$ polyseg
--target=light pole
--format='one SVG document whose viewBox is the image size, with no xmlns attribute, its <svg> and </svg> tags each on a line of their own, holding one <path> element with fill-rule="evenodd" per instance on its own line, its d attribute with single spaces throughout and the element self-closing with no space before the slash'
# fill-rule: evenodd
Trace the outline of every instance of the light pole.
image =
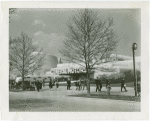
<svg viewBox="0 0 150 121">
<path fill-rule="evenodd" d="M 132 44 L 133 56 L 133 62 L 134 76 L 134 82 L 135 92 L 135 96 L 137 96 L 137 81 L 135 75 L 136 77 L 135 72 L 135 51 L 137 48 L 137 44 L 135 43 Z"/>
</svg>

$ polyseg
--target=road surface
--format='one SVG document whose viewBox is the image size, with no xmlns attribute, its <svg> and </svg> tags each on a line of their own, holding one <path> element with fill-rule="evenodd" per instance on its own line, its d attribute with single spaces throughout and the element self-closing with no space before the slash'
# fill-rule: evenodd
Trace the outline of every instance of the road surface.
<svg viewBox="0 0 150 121">
<path fill-rule="evenodd" d="M 54 89 L 50 91 L 48 87 L 44 87 L 40 92 L 34 91 L 26 91 L 14 92 L 10 91 L 9 94 L 9 108 L 11 112 L 21 112 L 19 111 L 27 112 L 32 111 L 30 112 L 34 112 L 61 111 L 78 111 L 83 112 L 87 111 L 96 112 L 139 112 L 140 110 L 140 102 L 127 100 L 122 100 L 99 98 L 93 98 L 81 96 L 79 97 L 75 95 L 86 94 L 86 90 L 82 91 L 77 91 L 73 85 L 70 90 L 66 90 L 66 86 L 60 86 L 58 90 Z M 133 88 L 128 88 L 128 92 L 120 92 L 120 88 L 118 87 L 113 87 L 112 91 L 111 89 L 111 94 L 114 95 L 127 96 L 127 95 L 131 96 L 135 94 Z M 99 95 L 95 91 L 95 87 L 91 87 L 91 94 L 95 94 Z M 106 90 L 104 86 L 101 93 L 106 96 Z"/>
</svg>

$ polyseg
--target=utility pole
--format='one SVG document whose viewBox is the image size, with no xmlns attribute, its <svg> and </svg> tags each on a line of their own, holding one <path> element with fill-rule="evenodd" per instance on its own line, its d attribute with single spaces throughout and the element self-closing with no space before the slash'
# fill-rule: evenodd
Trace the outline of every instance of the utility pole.
<svg viewBox="0 0 150 121">
<path fill-rule="evenodd" d="M 133 63 L 134 77 L 134 84 L 135 92 L 135 96 L 137 96 L 137 82 L 135 72 L 135 51 L 137 48 L 137 44 L 135 43 L 132 44 L 133 56 Z"/>
</svg>

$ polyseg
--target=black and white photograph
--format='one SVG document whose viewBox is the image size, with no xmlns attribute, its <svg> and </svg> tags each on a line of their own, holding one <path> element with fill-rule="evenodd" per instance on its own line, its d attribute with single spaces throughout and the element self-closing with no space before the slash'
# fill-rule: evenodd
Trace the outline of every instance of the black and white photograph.
<svg viewBox="0 0 150 121">
<path fill-rule="evenodd" d="M 43 7 L 34 8 L 28 7 L 23 8 L 17 7 L 9 7 L 8 25 L 9 29 L 8 39 L 8 74 L 8 81 L 6 80 L 8 84 L 8 112 L 32 112 L 30 113 L 38 112 L 127 112 L 129 113 L 134 112 L 139 113 L 141 112 L 142 98 L 142 84 L 149 80 L 143 80 L 141 75 L 142 37 L 141 33 L 142 29 L 141 24 L 142 20 L 141 9 L 137 7 L 133 8 L 94 8 L 90 7 L 76 8 L 65 8 L 57 7 L 59 8 Z"/>
<path fill-rule="evenodd" d="M 85 9 L 28 9 L 10 8 L 9 11 L 10 16 L 9 31 L 9 59 L 10 63 L 9 96 L 9 110 L 12 111 L 109 111 L 125 111 L 129 112 L 134 111 L 140 111 L 141 74 L 140 65 L 141 64 L 140 57 L 141 42 L 140 39 L 140 9 Z M 129 102 L 134 100 L 134 103 Z"/>
</svg>

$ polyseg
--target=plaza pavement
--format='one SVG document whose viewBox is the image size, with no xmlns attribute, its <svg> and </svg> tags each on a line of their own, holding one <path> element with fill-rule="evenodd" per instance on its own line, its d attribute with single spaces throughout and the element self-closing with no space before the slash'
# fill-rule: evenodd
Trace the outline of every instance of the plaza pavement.
<svg viewBox="0 0 150 121">
<path fill-rule="evenodd" d="M 101 92 L 100 95 L 96 92 L 95 91 L 95 86 L 91 86 L 91 97 L 86 97 L 87 90 L 81 91 L 77 91 L 73 85 L 70 90 L 66 90 L 66 86 L 60 86 L 58 90 L 57 91 L 55 87 L 51 90 L 46 86 L 38 92 L 36 91 L 20 91 L 16 92 L 10 91 L 9 94 L 9 110 L 12 112 L 21 112 L 19 111 L 27 112 L 31 111 L 32 112 L 38 112 L 59 111 L 68 111 L 66 112 L 73 111 L 79 111 L 83 112 L 86 111 L 90 111 L 95 112 L 93 111 L 100 112 L 139 112 L 140 110 L 140 101 L 134 101 L 127 99 L 131 96 L 134 96 L 134 89 L 131 87 L 127 88 L 128 92 L 122 92 L 120 91 L 120 87 L 112 87 L 111 92 L 111 96 L 107 96 L 106 87 L 103 87 Z M 119 99 L 115 97 L 118 95 Z M 92 97 L 91 99 L 92 95 L 94 95 L 93 98 Z M 119 97 L 124 97 L 122 98 Z"/>
</svg>

